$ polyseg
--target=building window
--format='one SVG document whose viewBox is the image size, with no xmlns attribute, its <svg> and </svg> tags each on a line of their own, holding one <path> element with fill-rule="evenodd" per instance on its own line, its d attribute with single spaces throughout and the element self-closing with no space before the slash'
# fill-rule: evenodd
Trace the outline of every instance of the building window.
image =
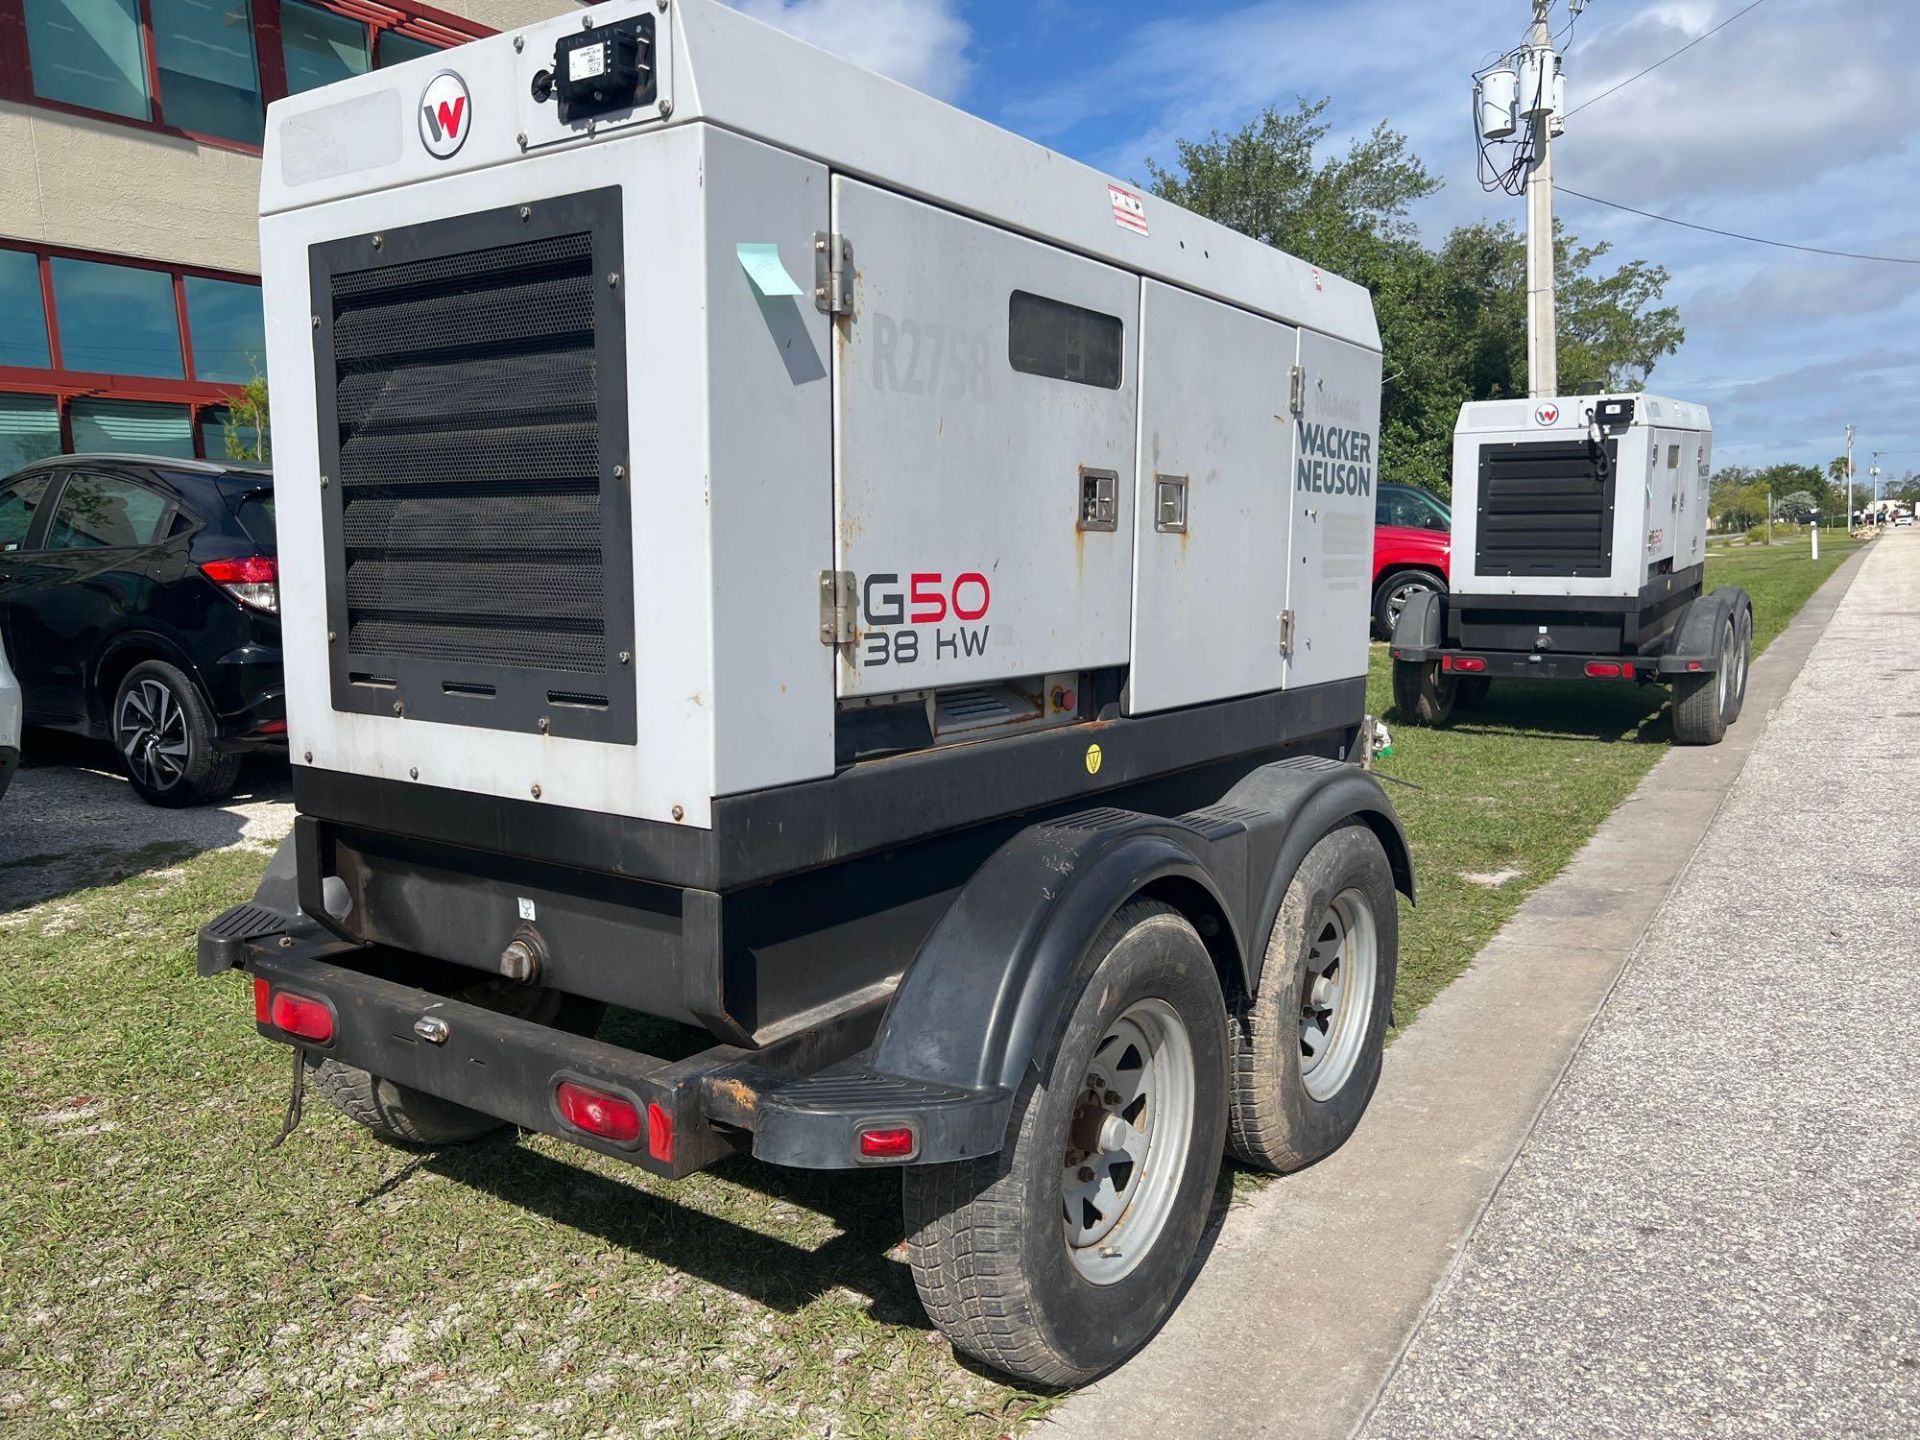
<svg viewBox="0 0 1920 1440">
<path fill-rule="evenodd" d="M 188 275 L 183 281 L 195 378 L 200 381 L 243 384 L 266 371 L 263 305 L 259 286 Z"/>
<path fill-rule="evenodd" d="M 28 251 L 0 250 L 0 366 L 45 367 L 50 364 L 38 255 Z"/>
<path fill-rule="evenodd" d="M 25 30 L 25 47 L 0 46 L 0 99 L 34 100 L 180 133 L 204 142 L 258 151 L 262 142 L 265 105 L 272 100 L 383 67 L 410 61 L 495 32 L 482 25 L 423 6 L 400 7 L 385 0 L 0 0 L 0 36 Z"/>
<path fill-rule="evenodd" d="M 70 403 L 68 414 L 74 453 L 132 453 L 192 459 L 195 453 L 189 406 L 81 396 Z"/>
<path fill-rule="evenodd" d="M 185 378 L 172 276 L 163 271 L 60 257 L 51 262 L 63 369 L 178 379 Z"/>
<path fill-rule="evenodd" d="M 371 67 L 369 30 L 363 23 L 298 0 L 284 0 L 280 12 L 288 94 L 293 94 L 367 72 Z"/>
<path fill-rule="evenodd" d="M 403 63 L 415 59 L 440 53 L 440 48 L 427 42 L 393 31 L 382 31 L 377 38 L 377 65 L 382 68 Z"/>
<path fill-rule="evenodd" d="M 25 0 L 25 15 L 34 93 L 40 97 L 137 119 L 150 118 L 146 63 L 137 0 Z"/>
<path fill-rule="evenodd" d="M 262 142 L 264 110 L 248 0 L 149 0 L 163 117 L 169 127 L 256 145 Z"/>
<path fill-rule="evenodd" d="M 116 451 L 226 459 L 227 407 L 240 385 L 265 372 L 264 328 L 259 285 L 239 276 L 178 272 L 172 267 L 60 250 L 39 251 L 0 244 L 0 477 L 39 457 L 71 450 Z M 41 275 L 51 276 L 54 304 L 50 315 L 42 299 Z"/>
<path fill-rule="evenodd" d="M 36 460 L 60 453 L 62 448 L 57 402 L 51 397 L 0 393 L 0 475 L 7 474 Z"/>
</svg>

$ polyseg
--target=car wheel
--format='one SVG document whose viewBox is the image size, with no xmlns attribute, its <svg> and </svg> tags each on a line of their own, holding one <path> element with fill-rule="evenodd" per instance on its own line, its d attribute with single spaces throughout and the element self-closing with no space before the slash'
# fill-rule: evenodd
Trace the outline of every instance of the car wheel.
<svg viewBox="0 0 1920 1440">
<path fill-rule="evenodd" d="M 1439 662 L 1394 660 L 1392 667 L 1392 684 L 1397 717 L 1411 724 L 1430 727 L 1444 724 L 1451 714 L 1455 704 L 1458 683 L 1455 676 L 1441 671 Z"/>
<path fill-rule="evenodd" d="M 147 803 L 170 808 L 203 804 L 229 795 L 237 781 L 241 756 L 216 749 L 217 725 L 211 709 L 193 680 L 178 668 L 164 661 L 148 660 L 135 665 L 120 682 L 113 705 L 113 738 L 134 789 Z"/>
<path fill-rule="evenodd" d="M 1432 572 L 1419 570 L 1400 570 L 1388 574 L 1376 588 L 1374 604 L 1374 622 L 1376 637 L 1390 641 L 1400 613 L 1414 596 L 1424 593 L 1444 594 L 1448 591 L 1445 582 Z"/>
</svg>

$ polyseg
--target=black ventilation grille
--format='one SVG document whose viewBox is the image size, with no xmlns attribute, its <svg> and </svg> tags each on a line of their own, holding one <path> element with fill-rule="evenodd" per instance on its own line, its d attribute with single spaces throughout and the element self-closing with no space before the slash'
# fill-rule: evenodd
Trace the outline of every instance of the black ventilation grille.
<svg viewBox="0 0 1920 1440">
<path fill-rule="evenodd" d="M 633 738 L 632 610 L 618 192 L 612 189 L 328 243 L 312 251 L 321 419 L 335 707 L 472 725 L 632 742 Z M 366 684 L 369 673 L 392 678 L 385 687 Z"/>
<path fill-rule="evenodd" d="M 1604 576 L 1610 573 L 1614 506 L 1615 441 L 1608 441 L 1604 464 L 1599 462 L 1586 439 L 1568 441 L 1545 441 L 1483 446 L 1480 456 L 1475 574 L 1482 576 Z"/>
</svg>

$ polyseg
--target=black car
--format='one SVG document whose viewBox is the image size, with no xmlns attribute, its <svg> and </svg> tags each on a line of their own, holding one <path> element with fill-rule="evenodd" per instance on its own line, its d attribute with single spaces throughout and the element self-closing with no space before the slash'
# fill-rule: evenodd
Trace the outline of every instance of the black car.
<svg viewBox="0 0 1920 1440">
<path fill-rule="evenodd" d="M 40 461 L 0 481 L 0 630 L 23 696 L 26 723 L 113 741 L 137 793 L 153 804 L 184 807 L 230 794 L 245 751 L 284 746 L 286 731 L 271 473 L 243 465 L 124 455 L 71 455 Z"/>
</svg>

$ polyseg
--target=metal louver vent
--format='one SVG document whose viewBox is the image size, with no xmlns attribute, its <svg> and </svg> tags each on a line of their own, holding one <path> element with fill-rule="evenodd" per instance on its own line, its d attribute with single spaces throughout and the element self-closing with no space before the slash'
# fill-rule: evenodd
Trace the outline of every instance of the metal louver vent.
<svg viewBox="0 0 1920 1440">
<path fill-rule="evenodd" d="M 609 189 L 327 243 L 312 250 L 317 373 L 335 708 L 630 743 L 635 739 L 631 554 L 618 189 Z"/>
<path fill-rule="evenodd" d="M 1610 572 L 1617 444 L 1607 441 L 1607 463 L 1602 467 L 1585 440 L 1528 442 L 1484 446 L 1480 460 L 1475 574 L 1483 576 L 1605 576 Z"/>
</svg>

